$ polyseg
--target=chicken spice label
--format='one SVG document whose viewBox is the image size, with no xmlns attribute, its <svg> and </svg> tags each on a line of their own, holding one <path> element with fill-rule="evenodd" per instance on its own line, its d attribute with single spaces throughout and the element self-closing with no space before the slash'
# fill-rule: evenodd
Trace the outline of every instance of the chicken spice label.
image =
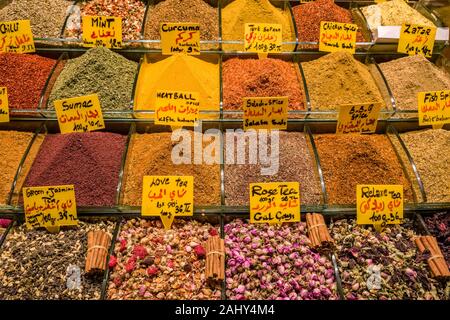
<svg viewBox="0 0 450 320">
<path fill-rule="evenodd" d="M 92 47 L 103 46 L 112 49 L 120 49 L 122 46 L 122 18 L 118 17 L 104 16 L 82 16 L 82 38 L 83 46 L 88 48 Z"/>
<path fill-rule="evenodd" d="M 28 53 L 35 52 L 35 47 L 33 35 L 32 33 L 30 20 L 15 20 L 17 21 L 0 22 L 0 53 Z"/>
<path fill-rule="evenodd" d="M 354 54 L 356 50 L 356 39 L 358 27 L 356 24 L 342 23 L 334 22 L 322 21 L 320 25 L 319 51 L 328 52 L 345 51 Z"/>
</svg>

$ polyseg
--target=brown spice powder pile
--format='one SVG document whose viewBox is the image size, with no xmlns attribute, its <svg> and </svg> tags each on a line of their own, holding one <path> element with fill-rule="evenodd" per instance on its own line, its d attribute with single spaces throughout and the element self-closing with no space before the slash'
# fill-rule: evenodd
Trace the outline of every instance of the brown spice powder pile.
<svg viewBox="0 0 450 320">
<path fill-rule="evenodd" d="M 418 111 L 417 92 L 445 90 L 450 90 L 450 76 L 444 71 L 440 69 L 421 55 L 414 55 L 379 64 L 395 99 L 397 110 L 411 110 Z"/>
<path fill-rule="evenodd" d="M 219 165 L 196 164 L 186 164 L 174 165 L 172 159 L 172 149 L 176 143 L 171 141 L 171 133 L 166 132 L 164 133 L 140 134 L 133 134 L 127 157 L 123 190 L 123 197 L 122 204 L 133 206 L 140 206 L 142 198 L 143 177 L 147 175 L 169 175 L 194 176 L 194 201 L 196 205 L 213 205 L 220 204 L 220 169 Z M 190 150 L 194 150 L 194 144 L 193 133 L 191 135 L 192 146 Z M 192 152 L 191 157 L 193 163 L 194 157 Z"/>
<path fill-rule="evenodd" d="M 289 110 L 305 110 L 304 97 L 304 92 L 301 85 L 298 72 L 294 63 L 272 58 L 262 59 L 247 59 L 233 58 L 223 62 L 223 98 L 225 110 L 242 110 L 243 97 L 264 97 L 289 96 Z"/>
<path fill-rule="evenodd" d="M 357 184 L 396 184 L 404 186 L 404 196 L 405 202 L 413 200 L 412 188 L 407 178 L 403 172 L 402 167 L 390 142 L 387 136 L 383 135 L 349 135 L 321 134 L 315 136 L 315 143 L 319 154 L 320 162 L 323 172 L 328 199 L 329 204 L 356 204 L 356 188 Z"/>
<path fill-rule="evenodd" d="M 450 173 L 449 169 L 450 159 L 450 131 L 440 129 L 438 130 L 427 130 L 410 132 L 401 134 L 401 137 L 405 143 L 411 155 L 418 170 L 420 176 L 423 182 L 428 202 L 450 202 Z"/>
<path fill-rule="evenodd" d="M 246 139 L 245 149 L 246 155 L 246 164 L 225 164 L 225 190 L 226 204 L 235 206 L 242 205 L 247 205 L 249 202 L 249 184 L 257 182 L 275 182 L 279 181 L 296 182 L 300 182 L 301 202 L 305 204 L 319 204 L 321 200 L 321 191 L 318 178 L 316 174 L 314 160 L 308 147 L 304 133 L 300 132 L 280 132 L 279 165 L 279 170 L 275 175 L 269 176 L 261 175 L 261 167 L 267 168 L 271 165 L 263 164 L 258 160 L 258 164 L 249 164 L 249 143 Z M 227 133 L 235 136 L 235 143 L 240 138 L 244 138 L 245 134 L 237 132 L 235 133 Z M 237 149 L 235 146 L 234 155 L 235 160 L 237 156 Z M 267 144 L 270 146 L 270 137 Z"/>
</svg>

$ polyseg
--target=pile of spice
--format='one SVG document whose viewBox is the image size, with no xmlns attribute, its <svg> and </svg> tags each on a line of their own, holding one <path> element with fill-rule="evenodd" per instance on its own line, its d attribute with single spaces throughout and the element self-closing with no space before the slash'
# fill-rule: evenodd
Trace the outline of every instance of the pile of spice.
<svg viewBox="0 0 450 320">
<path fill-rule="evenodd" d="M 217 41 L 219 37 L 219 26 L 218 9 L 211 6 L 204 0 L 165 0 L 149 6 L 146 19 L 146 23 L 144 31 L 144 37 L 151 40 L 160 39 L 160 27 L 161 23 L 176 22 L 182 22 L 199 23 L 201 29 L 200 40 Z M 207 45 L 205 48 L 217 47 L 219 45 Z M 155 44 L 156 49 L 160 47 L 160 44 Z"/>
<path fill-rule="evenodd" d="M 439 129 L 437 130 L 425 130 L 402 133 L 401 137 L 410 153 L 418 170 L 418 172 L 423 183 L 427 198 L 427 202 L 450 202 L 450 174 L 448 166 L 450 162 L 450 131 Z"/>
<path fill-rule="evenodd" d="M 77 37 L 81 36 L 82 30 L 82 16 L 112 16 L 122 18 L 122 35 L 124 40 L 139 40 L 141 37 L 142 27 L 144 18 L 146 2 L 145 0 L 123 0 L 119 1 L 113 0 L 85 0 L 78 4 L 73 8 L 67 24 L 65 32 L 67 37 Z"/>
<path fill-rule="evenodd" d="M 144 60 L 141 65 L 137 82 L 134 110 L 154 110 L 157 91 L 163 90 L 196 92 L 200 94 L 200 110 L 219 111 L 220 107 L 220 74 L 218 61 L 213 61 L 204 56 L 204 59 L 185 55 L 173 55 L 160 61 L 150 61 L 150 56 L 146 55 Z"/>
<path fill-rule="evenodd" d="M 242 132 L 227 132 L 225 141 L 234 141 L 234 149 L 228 150 L 225 142 L 225 200 L 227 205 L 241 206 L 249 204 L 249 184 L 259 182 L 275 182 L 280 181 L 299 182 L 300 188 L 301 202 L 305 204 L 319 204 L 321 201 L 321 191 L 317 174 L 314 168 L 314 159 L 310 152 L 304 133 L 300 132 L 279 132 L 279 151 L 274 150 L 275 144 L 268 152 L 268 161 L 262 161 L 262 159 L 256 159 L 255 163 L 251 164 L 248 156 L 252 153 L 250 148 L 257 148 L 249 143 L 250 139 L 246 138 L 246 133 Z M 263 168 L 272 169 L 269 175 L 262 175 L 261 170 Z M 267 141 L 269 147 L 277 142 L 272 140 L 269 133 Z M 245 155 L 245 164 L 239 164 L 238 159 L 241 155 Z M 244 145 L 245 149 L 244 153 L 241 153 L 236 146 L 241 146 Z M 234 159 L 230 165 L 229 158 Z"/>
<path fill-rule="evenodd" d="M 289 96 L 289 110 L 305 110 L 305 99 L 298 67 L 291 62 L 271 58 L 263 59 L 247 59 L 233 58 L 224 62 L 222 67 L 223 85 L 223 96 L 224 110 L 242 110 L 243 97 L 264 97 Z"/>
<path fill-rule="evenodd" d="M 428 230 L 437 240 L 440 248 L 445 258 L 448 265 L 450 266 L 450 216 L 449 212 L 439 212 L 441 213 L 436 213 L 430 216 L 424 217 L 425 222 Z"/>
<path fill-rule="evenodd" d="M 0 299 L 5 300 L 64 300 L 68 299 L 87 300 L 100 299 L 103 276 L 88 276 L 84 271 L 87 248 L 87 234 L 89 230 L 102 230 L 112 233 L 114 224 L 110 222 L 86 223 L 80 221 L 78 227 L 63 230 L 55 234 L 50 233 L 45 230 L 27 230 L 25 225 L 14 227 L 8 235 L 0 253 Z"/>
<path fill-rule="evenodd" d="M 450 5 L 446 5 L 435 9 L 434 12 L 438 15 L 440 19 L 445 25 L 446 26 L 450 26 Z"/>
<path fill-rule="evenodd" d="M 331 233 L 335 241 L 338 265 L 345 297 L 350 300 L 365 299 L 378 299 L 382 300 L 401 299 L 424 299 L 428 300 L 449 298 L 445 292 L 445 286 L 432 278 L 425 258 L 419 253 L 413 240 L 416 235 L 412 228 L 412 222 L 407 220 L 401 225 L 390 225 L 381 233 L 377 233 L 370 227 L 366 227 L 356 224 L 354 220 L 338 220 L 331 225 Z"/>
<path fill-rule="evenodd" d="M 320 162 L 323 173 L 329 204 L 356 204 L 356 186 L 359 184 L 384 184 L 403 185 L 404 193 L 404 198 L 406 202 L 413 200 L 412 187 L 405 174 L 394 150 L 387 136 L 375 134 L 371 135 L 350 135 L 320 134 L 315 136 L 315 143 L 319 154 Z"/>
<path fill-rule="evenodd" d="M 67 13 L 73 2 L 69 0 L 9 0 L 0 2 L 0 21 L 27 20 L 31 20 L 31 27 L 34 37 L 41 38 L 59 38 L 61 34 Z"/>
<path fill-rule="evenodd" d="M 223 41 L 233 41 L 244 40 L 245 26 L 246 23 L 257 23 L 282 24 L 283 42 L 288 42 L 295 41 L 295 35 L 292 24 L 292 18 L 289 11 L 286 6 L 282 9 L 275 6 L 268 0 L 234 0 L 222 9 L 222 37 Z M 223 49 L 227 51 L 243 51 L 243 44 L 222 44 Z M 292 51 L 295 45 L 283 45 L 282 51 Z M 280 4 L 286 5 L 284 2 Z"/>
<path fill-rule="evenodd" d="M 40 98 L 46 82 L 56 62 L 55 60 L 38 55 L 32 54 L 10 54 L 0 54 L 0 87 L 7 87 L 9 105 L 10 109 L 37 109 L 39 104 Z"/>
<path fill-rule="evenodd" d="M 194 164 L 194 139 L 203 139 L 200 137 L 194 137 L 193 133 L 190 134 L 190 140 L 187 144 L 186 148 L 181 151 L 188 153 L 179 155 L 181 157 L 188 157 L 188 164 L 174 164 L 172 157 L 172 149 L 175 148 L 178 141 L 171 141 L 172 134 L 165 131 L 165 133 L 137 134 L 133 134 L 128 152 L 125 168 L 122 197 L 122 204 L 133 206 L 141 206 L 142 197 L 143 177 L 149 175 L 169 175 L 194 176 L 194 201 L 196 205 L 212 205 L 220 203 L 220 168 L 218 164 L 210 165 L 204 163 L 200 164 Z M 182 140 L 181 143 L 186 145 L 186 141 Z"/>
<path fill-rule="evenodd" d="M 212 285 L 208 282 L 205 274 L 206 268 L 205 252 L 204 244 L 209 237 L 218 234 L 218 229 L 208 223 L 201 223 L 194 220 L 190 221 L 175 220 L 170 230 L 164 230 L 161 221 L 137 219 L 130 219 L 123 224 L 115 246 L 114 256 L 111 256 L 109 266 L 112 270 L 107 294 L 108 299 L 119 300 L 134 300 L 138 299 L 161 300 L 165 299 L 172 300 L 204 300 L 221 299 L 220 285 Z"/>
<path fill-rule="evenodd" d="M 413 55 L 386 62 L 379 65 L 383 73 L 395 99 L 397 110 L 402 111 L 407 110 L 418 111 L 418 101 L 417 96 L 418 92 L 446 90 L 450 90 L 450 77 L 448 73 L 438 67 L 421 55 Z M 398 73 L 400 69 L 402 72 Z"/>
<path fill-rule="evenodd" d="M 129 60 L 117 53 L 103 47 L 97 47 L 89 50 L 80 57 L 68 60 L 57 79 L 51 91 L 49 98 L 48 107 L 54 109 L 53 101 L 61 99 L 69 98 L 97 93 L 103 110 L 110 111 L 129 110 L 133 92 L 133 85 L 135 80 L 137 69 L 137 63 Z"/>
<path fill-rule="evenodd" d="M 6 230 L 10 224 L 11 224 L 12 220 L 6 219 L 0 219 L 0 241 L 1 241 L 4 234 L 5 234 Z"/>
<path fill-rule="evenodd" d="M 367 103 L 381 103 L 384 107 L 384 103 L 379 89 L 367 66 L 353 58 L 351 54 L 344 52 L 334 52 L 326 55 L 318 59 L 308 62 L 301 63 L 306 80 L 311 102 L 312 109 L 321 111 L 332 110 L 337 110 L 339 105 Z"/>
<path fill-rule="evenodd" d="M 306 223 L 290 224 L 284 224 L 280 226 L 265 224 L 250 224 L 239 219 L 225 225 L 226 274 L 226 297 L 233 300 L 337 300 L 335 277 L 331 262 L 326 257 L 309 249 L 309 240 L 306 234 Z"/>
<path fill-rule="evenodd" d="M 46 136 L 35 160 L 25 181 L 24 187 L 74 184 L 77 206 L 112 206 L 116 205 L 117 188 L 123 155 L 127 137 L 118 134 L 103 132 L 88 132 L 90 133 L 50 134 Z"/>
</svg>

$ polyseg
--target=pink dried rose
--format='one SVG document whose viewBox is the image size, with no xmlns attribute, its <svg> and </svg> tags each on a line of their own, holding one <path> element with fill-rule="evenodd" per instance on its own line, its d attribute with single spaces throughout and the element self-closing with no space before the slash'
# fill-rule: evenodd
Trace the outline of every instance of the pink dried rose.
<svg viewBox="0 0 450 320">
<path fill-rule="evenodd" d="M 206 253 L 206 251 L 203 246 L 199 245 L 197 245 L 196 247 L 195 245 L 194 251 L 196 254 L 198 258 L 202 258 L 205 257 Z"/>
<path fill-rule="evenodd" d="M 116 287 L 120 287 L 122 283 L 122 280 L 120 276 L 118 276 L 113 279 L 113 283 L 114 283 Z"/>
<path fill-rule="evenodd" d="M 126 239 L 120 239 L 120 247 L 119 252 L 121 252 L 125 251 L 127 246 L 127 242 Z"/>
<path fill-rule="evenodd" d="M 148 255 L 147 249 L 143 246 L 139 245 L 136 245 L 133 249 L 132 253 L 134 257 L 136 257 L 142 260 L 143 259 Z"/>
<path fill-rule="evenodd" d="M 209 231 L 210 236 L 217 236 L 218 234 L 218 232 L 216 228 L 210 228 Z"/>
<path fill-rule="evenodd" d="M 148 276 L 152 276 L 157 274 L 158 272 L 158 268 L 155 266 L 150 266 L 147 270 L 147 272 L 146 270 Z"/>
<path fill-rule="evenodd" d="M 126 272 L 131 273 L 136 267 L 136 259 L 133 255 L 133 257 L 129 258 L 125 266 Z"/>
<path fill-rule="evenodd" d="M 115 256 L 111 255 L 109 261 L 109 268 L 114 268 L 117 264 L 117 258 Z"/>
</svg>

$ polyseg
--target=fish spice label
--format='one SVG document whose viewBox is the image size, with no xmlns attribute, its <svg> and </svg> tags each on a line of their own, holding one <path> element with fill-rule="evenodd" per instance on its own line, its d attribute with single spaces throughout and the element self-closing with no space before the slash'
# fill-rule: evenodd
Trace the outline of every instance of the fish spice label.
<svg viewBox="0 0 450 320">
<path fill-rule="evenodd" d="M 243 108 L 244 114 L 244 130 L 253 129 L 276 129 L 283 130 L 287 129 L 287 117 L 288 97 L 261 97 L 259 98 L 244 98 Z"/>
<path fill-rule="evenodd" d="M 356 39 L 358 27 L 356 24 L 343 23 L 322 21 L 320 25 L 319 51 L 328 52 L 345 51 L 354 54 L 356 50 Z"/>
<path fill-rule="evenodd" d="M 10 121 L 9 114 L 9 108 L 8 101 L 7 88 L 5 87 L 0 87 L 0 123 L 4 122 L 8 122 Z"/>
<path fill-rule="evenodd" d="M 355 105 L 350 105 L 340 106 L 340 111 L 336 131 L 337 134 L 360 133 L 372 133 L 376 131 L 377 124 L 380 110 L 381 110 L 381 104 L 377 103 L 371 103 L 367 104 Z"/>
<path fill-rule="evenodd" d="M 450 122 L 450 90 L 441 91 L 418 92 L 418 101 L 419 123 L 420 126 L 431 125 L 442 125 Z"/>
<path fill-rule="evenodd" d="M 106 128 L 104 122 L 99 99 L 97 94 L 92 95 L 53 101 L 54 103 L 60 129 L 62 134 L 78 132 L 85 132 L 98 130 Z"/>
<path fill-rule="evenodd" d="M 370 224 L 380 226 L 383 228 L 389 224 L 401 224 L 403 220 L 403 185 L 357 185 L 357 224 Z"/>
<path fill-rule="evenodd" d="M 431 58 L 433 50 L 436 33 L 436 27 L 429 27 L 412 24 L 403 23 L 401 30 L 397 52 L 404 53 L 411 55 L 416 55 L 421 54 L 428 58 Z"/>
<path fill-rule="evenodd" d="M 294 222 L 300 222 L 300 191 L 298 182 L 274 182 L 270 183 L 250 183 L 250 223 L 271 223 Z"/>
<path fill-rule="evenodd" d="M 193 176 L 144 176 L 143 181 L 143 191 L 141 212 L 142 216 L 160 216 L 165 228 L 169 230 L 175 217 L 186 216 L 193 216 L 193 205 L 194 201 L 193 194 L 194 181 Z"/>
<path fill-rule="evenodd" d="M 200 94 L 196 92 L 172 91 L 157 91 L 155 110 L 155 124 L 177 126 L 190 126 L 194 127 L 198 125 L 200 106 Z"/>
<path fill-rule="evenodd" d="M 34 228 L 43 227 L 48 228 L 60 226 L 74 226 L 78 225 L 74 185 L 64 185 L 62 186 L 56 186 L 34 187 L 23 188 L 24 208 L 26 224 L 27 228 Z"/>
<path fill-rule="evenodd" d="M 33 36 L 31 28 L 30 20 L 15 20 L 17 21 L 0 22 L 0 53 L 28 53 L 35 52 L 35 48 Z"/>
<path fill-rule="evenodd" d="M 183 54 L 192 55 L 200 55 L 200 25 L 197 23 L 161 23 L 160 27 L 160 31 L 162 51 L 163 55 Z"/>
<path fill-rule="evenodd" d="M 244 52 L 265 53 L 278 53 L 282 51 L 282 24 L 250 23 L 245 23 L 244 46 Z"/>
<path fill-rule="evenodd" d="M 82 16 L 82 38 L 83 46 L 88 48 L 93 47 L 102 46 L 113 49 L 120 49 L 122 46 L 122 18 L 118 17 L 94 16 Z"/>
</svg>

